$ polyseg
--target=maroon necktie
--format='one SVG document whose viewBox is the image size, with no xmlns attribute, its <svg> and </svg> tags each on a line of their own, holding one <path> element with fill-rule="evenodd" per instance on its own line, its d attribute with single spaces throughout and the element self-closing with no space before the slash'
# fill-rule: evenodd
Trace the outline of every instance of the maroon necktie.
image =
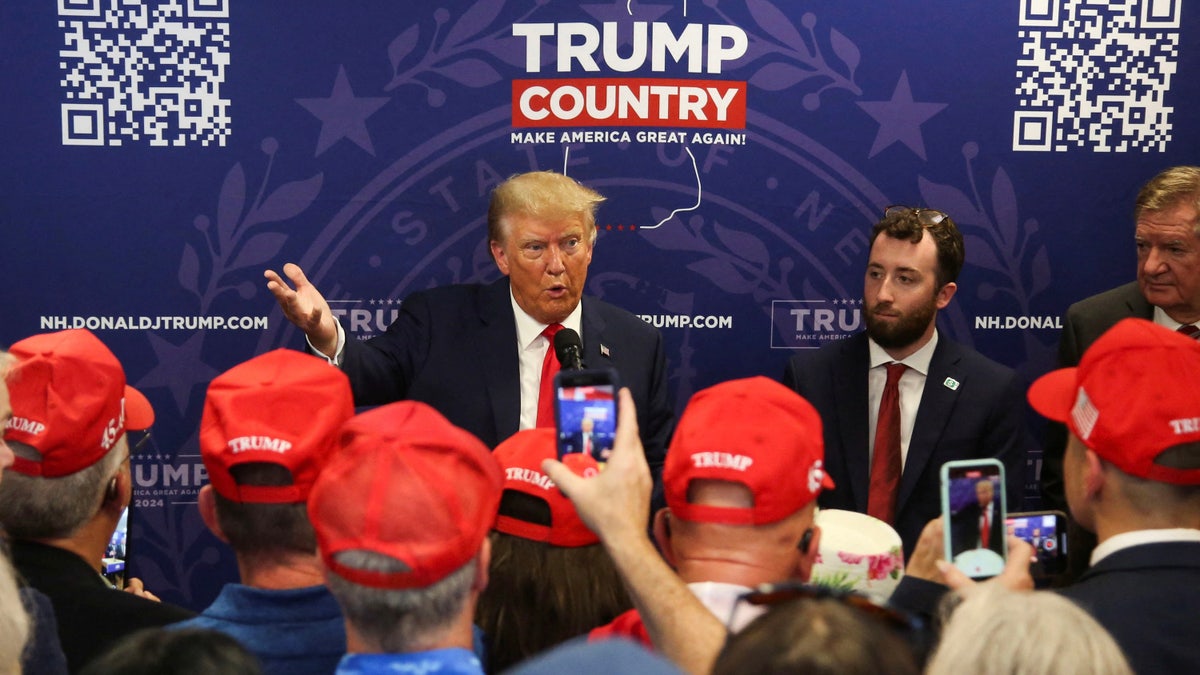
<svg viewBox="0 0 1200 675">
<path fill-rule="evenodd" d="M 1194 325 L 1188 324 L 1182 324 L 1176 331 L 1191 338 L 1200 340 L 1200 328 L 1198 328 Z"/>
<path fill-rule="evenodd" d="M 553 383 L 554 377 L 560 369 L 560 364 L 557 358 L 553 343 L 555 334 L 563 328 L 562 324 L 555 323 L 549 325 L 542 331 L 541 335 L 546 337 L 549 342 L 542 366 L 539 387 L 539 394 L 535 426 L 539 428 L 555 426 L 554 411 L 554 390 Z"/>
<path fill-rule="evenodd" d="M 880 401 L 871 470 L 867 514 L 890 524 L 894 523 L 895 499 L 901 473 L 901 439 L 898 383 L 907 366 L 899 363 L 886 364 L 887 379 Z"/>
</svg>

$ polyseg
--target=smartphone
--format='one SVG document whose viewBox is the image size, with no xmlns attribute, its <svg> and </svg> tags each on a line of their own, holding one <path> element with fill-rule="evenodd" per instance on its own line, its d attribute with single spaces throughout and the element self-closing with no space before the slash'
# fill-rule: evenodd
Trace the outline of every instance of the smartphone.
<svg viewBox="0 0 1200 675">
<path fill-rule="evenodd" d="M 617 404 L 616 395 L 619 390 L 618 376 L 614 369 L 561 370 L 555 377 L 555 415 L 557 434 L 557 454 L 560 459 L 571 453 L 587 453 L 599 462 L 606 461 L 614 443 L 617 419 Z"/>
<path fill-rule="evenodd" d="M 1006 536 L 1006 509 L 1004 465 L 995 459 L 948 461 L 941 468 L 941 499 L 944 524 L 945 558 L 969 576 L 976 579 L 987 578 L 999 574 L 1003 569 L 1007 553 Z"/>
<path fill-rule="evenodd" d="M 1055 510 L 1012 513 L 1008 514 L 1006 521 L 1008 533 L 1021 539 L 1033 546 L 1037 559 L 1031 566 L 1030 572 L 1035 579 L 1048 577 L 1060 574 L 1066 571 L 1067 561 L 1067 517 L 1064 512 Z"/>
<path fill-rule="evenodd" d="M 101 561 L 101 568 L 103 576 L 117 589 L 125 588 L 126 568 L 126 562 L 128 558 L 128 528 L 129 508 L 126 507 L 106 548 L 104 556 Z"/>
</svg>

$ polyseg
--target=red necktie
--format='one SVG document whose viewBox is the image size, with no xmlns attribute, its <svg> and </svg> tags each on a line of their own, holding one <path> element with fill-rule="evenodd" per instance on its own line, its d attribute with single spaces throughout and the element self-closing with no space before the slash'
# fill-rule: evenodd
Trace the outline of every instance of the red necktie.
<svg viewBox="0 0 1200 675">
<path fill-rule="evenodd" d="M 554 393 L 553 380 L 560 368 L 553 344 L 555 334 L 564 327 L 560 324 L 556 323 L 547 326 L 541 333 L 549 342 L 542 366 L 539 387 L 539 393 L 535 426 L 539 428 L 555 426 L 554 411 Z"/>
<path fill-rule="evenodd" d="M 1200 340 L 1200 328 L 1198 328 L 1194 325 L 1188 324 L 1182 324 L 1177 330 L 1177 332 L 1189 337 Z"/>
<path fill-rule="evenodd" d="M 989 538 L 990 530 L 987 513 L 987 507 L 983 507 L 981 518 L 980 543 L 980 548 L 989 548 Z"/>
<path fill-rule="evenodd" d="M 901 473 L 901 438 L 898 381 L 908 366 L 898 363 L 886 364 L 887 379 L 880 401 L 871 470 L 867 514 L 890 524 L 894 523 L 896 494 Z"/>
</svg>

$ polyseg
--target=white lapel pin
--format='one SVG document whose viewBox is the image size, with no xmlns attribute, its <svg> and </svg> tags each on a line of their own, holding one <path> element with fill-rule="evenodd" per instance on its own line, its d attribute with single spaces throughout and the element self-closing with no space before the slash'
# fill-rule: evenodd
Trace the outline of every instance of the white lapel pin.
<svg viewBox="0 0 1200 675">
<path fill-rule="evenodd" d="M 956 391 L 960 385 L 958 381 L 953 378 L 947 377 L 944 382 L 944 386 L 953 391 Z"/>
</svg>

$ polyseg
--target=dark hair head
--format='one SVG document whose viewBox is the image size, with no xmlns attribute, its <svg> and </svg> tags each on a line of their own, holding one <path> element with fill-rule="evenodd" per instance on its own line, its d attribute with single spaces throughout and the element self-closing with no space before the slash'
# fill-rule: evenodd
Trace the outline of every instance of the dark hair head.
<svg viewBox="0 0 1200 675">
<path fill-rule="evenodd" d="M 910 647 L 882 622 L 836 599 L 794 599 L 775 606 L 730 638 L 720 653 L 712 671 L 713 675 L 782 675 L 796 673 L 811 675 L 916 675 L 918 669 Z"/>
<path fill-rule="evenodd" d="M 316 540 L 304 503 L 287 504 L 241 503 L 224 498 L 214 491 L 218 522 L 231 547 L 240 554 L 251 556 L 285 552 L 315 553 L 317 549 Z M 290 471 L 282 465 L 265 462 L 251 462 L 231 467 L 230 474 L 239 485 L 270 486 L 292 485 L 293 479 Z"/>
<path fill-rule="evenodd" d="M 491 535 L 492 554 L 488 588 L 480 595 L 475 620 L 489 639 L 487 672 L 497 672 L 545 649 L 605 624 L 633 606 L 611 560 L 600 544 L 578 547 L 558 547 L 494 531 Z"/>
<path fill-rule="evenodd" d="M 232 636 L 210 629 L 188 629 L 170 630 L 162 628 L 149 628 L 132 633 L 119 641 L 106 652 L 92 660 L 80 671 L 81 675 L 206 675 L 214 673 L 233 675 L 260 675 L 262 671 L 257 658 Z"/>
<path fill-rule="evenodd" d="M 916 243 L 920 243 L 926 231 L 932 236 L 937 249 L 938 267 L 936 273 L 938 290 L 947 284 L 955 281 L 963 266 L 965 257 L 965 250 L 963 238 L 955 223 L 947 214 L 931 209 L 900 207 L 890 207 L 884 217 L 873 228 L 870 241 L 872 245 L 881 233 L 896 239 Z"/>
</svg>

